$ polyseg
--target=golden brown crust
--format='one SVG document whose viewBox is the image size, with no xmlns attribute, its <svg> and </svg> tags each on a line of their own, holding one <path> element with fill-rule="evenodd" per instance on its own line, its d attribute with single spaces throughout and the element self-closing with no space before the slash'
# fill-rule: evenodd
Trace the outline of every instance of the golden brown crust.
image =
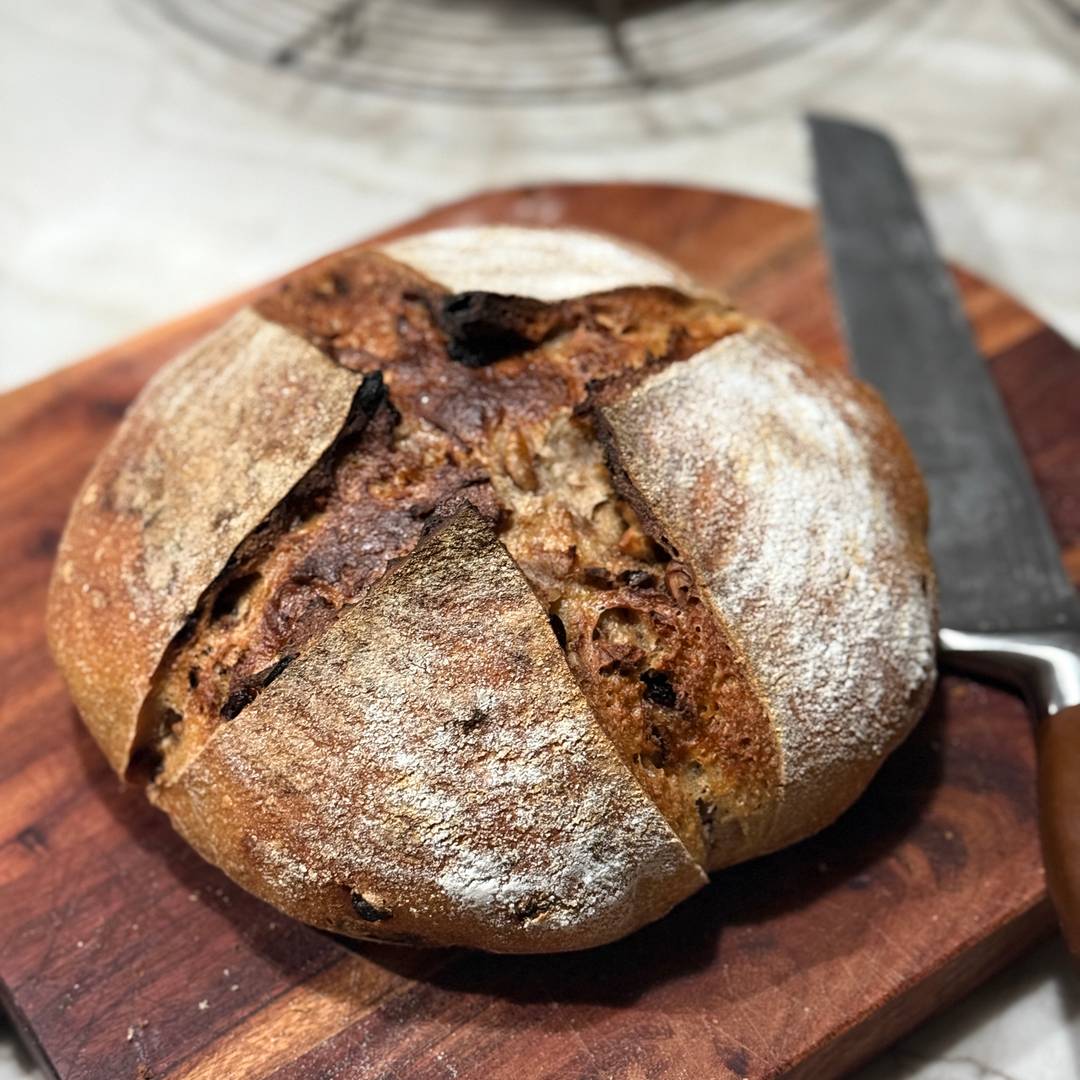
<svg viewBox="0 0 1080 1080">
<path fill-rule="evenodd" d="M 623 543 L 626 509 L 612 489 L 587 416 L 576 415 L 600 389 L 617 394 L 635 377 L 691 355 L 744 322 L 723 300 L 687 297 L 668 288 L 625 288 L 552 303 L 488 292 L 454 294 L 379 253 L 359 250 L 296 276 L 259 306 L 260 312 L 308 338 L 345 367 L 366 369 L 347 428 L 266 522 L 237 548 L 226 571 L 204 593 L 184 635 L 169 648 L 144 711 L 139 772 L 169 781 L 201 750 L 218 725 L 233 720 L 294 657 L 414 545 L 432 514 L 463 498 L 491 519 L 537 595 L 569 633 L 567 656 L 603 727 L 632 771 L 698 858 L 706 847 L 696 791 L 686 792 L 678 777 L 693 761 L 713 704 L 713 689 L 725 686 L 720 636 L 670 594 L 663 556 L 639 535 L 637 557 Z M 604 634 L 610 619 L 632 609 L 649 641 L 646 649 L 629 648 Z"/>
<path fill-rule="evenodd" d="M 751 739 L 746 753 L 765 768 L 766 785 L 741 786 L 730 762 L 718 756 L 710 783 L 732 828 L 718 834 L 709 863 L 711 869 L 791 843 L 830 823 L 859 795 L 883 760 L 916 723 L 928 701 L 934 682 L 935 601 L 933 573 L 926 545 L 927 498 L 917 469 L 894 422 L 876 394 L 844 373 L 823 367 L 773 330 L 761 326 L 722 339 L 687 362 L 648 378 L 621 401 L 602 409 L 617 473 L 632 486 L 660 533 L 680 552 L 724 626 L 741 661 L 743 710 L 751 697 L 768 712 L 780 748 L 781 773 L 771 784 L 773 749 L 759 728 L 740 718 L 736 730 Z"/>
<path fill-rule="evenodd" d="M 702 884 L 705 876 L 614 754 L 572 678 L 543 609 L 486 522 L 469 507 L 427 538 L 231 724 L 221 727 L 196 761 L 171 784 L 153 793 L 192 845 L 248 888 L 305 921 L 351 935 L 524 952 L 585 948 L 615 939 L 658 917 Z"/>
<path fill-rule="evenodd" d="M 917 717 L 932 686 L 933 586 L 925 549 L 926 497 L 902 440 L 874 395 L 848 378 L 821 370 L 778 336 L 752 329 L 726 302 L 698 291 L 665 263 L 586 234 L 496 228 L 433 234 L 321 264 L 233 322 L 153 380 L 94 469 L 70 517 L 50 592 L 49 637 L 79 708 L 116 769 L 129 775 L 132 748 L 151 751 L 136 775 L 194 845 L 248 888 L 301 919 L 348 934 L 526 952 L 584 948 L 630 932 L 699 887 L 709 869 L 758 854 L 819 828 L 846 806 Z M 615 472 L 606 467 L 596 436 L 605 438 Z"/>
<path fill-rule="evenodd" d="M 51 647 L 79 711 L 115 769 L 123 775 L 128 766 L 142 705 L 160 658 L 203 592 L 238 544 L 283 497 L 330 443 L 343 423 L 359 378 L 331 362 L 303 339 L 250 311 L 244 310 L 150 381 L 93 467 L 75 502 L 60 545 L 49 594 L 47 622 Z"/>
</svg>

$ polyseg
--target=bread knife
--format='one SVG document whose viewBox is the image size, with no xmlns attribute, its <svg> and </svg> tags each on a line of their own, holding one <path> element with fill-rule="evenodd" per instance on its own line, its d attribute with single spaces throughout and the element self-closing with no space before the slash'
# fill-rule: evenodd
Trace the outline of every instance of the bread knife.
<svg viewBox="0 0 1080 1080">
<path fill-rule="evenodd" d="M 939 579 L 941 626 L 938 639 L 940 664 L 957 672 L 1010 684 L 1024 695 L 1036 720 L 1037 774 L 1040 831 L 1048 888 L 1070 951 L 1080 959 L 1080 600 L 1061 563 L 1060 550 L 1002 402 L 966 320 L 953 279 L 938 254 L 897 148 L 881 132 L 838 119 L 813 115 L 809 119 L 825 247 L 854 371 L 881 393 L 900 424 L 926 479 L 930 498 L 930 547 Z"/>
</svg>

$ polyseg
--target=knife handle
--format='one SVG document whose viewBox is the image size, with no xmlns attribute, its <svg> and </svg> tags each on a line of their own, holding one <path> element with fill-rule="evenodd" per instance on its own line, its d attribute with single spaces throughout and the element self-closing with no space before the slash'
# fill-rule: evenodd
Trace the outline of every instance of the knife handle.
<svg viewBox="0 0 1080 1080">
<path fill-rule="evenodd" d="M 939 654 L 943 665 L 965 674 L 1010 682 L 1024 694 L 1036 719 L 1037 776 L 1040 833 L 1047 884 L 1070 953 L 1080 961 L 1080 631 L 1064 630 L 1029 633 L 972 633 L 943 628 L 939 633 Z"/>
<path fill-rule="evenodd" d="M 1080 961 L 1080 705 L 1075 705 L 1044 717 L 1037 726 L 1039 820 L 1048 889 L 1059 919 L 1065 940 L 1072 955 Z"/>
</svg>

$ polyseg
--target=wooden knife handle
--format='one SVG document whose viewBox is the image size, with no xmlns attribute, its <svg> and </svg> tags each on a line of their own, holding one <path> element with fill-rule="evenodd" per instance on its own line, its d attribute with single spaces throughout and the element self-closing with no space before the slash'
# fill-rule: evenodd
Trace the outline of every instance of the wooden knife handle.
<svg viewBox="0 0 1080 1080">
<path fill-rule="evenodd" d="M 1080 705 L 1075 705 L 1043 718 L 1037 726 L 1039 816 L 1044 861 L 1049 892 L 1058 914 L 1063 934 L 1070 952 L 1080 961 Z"/>
</svg>

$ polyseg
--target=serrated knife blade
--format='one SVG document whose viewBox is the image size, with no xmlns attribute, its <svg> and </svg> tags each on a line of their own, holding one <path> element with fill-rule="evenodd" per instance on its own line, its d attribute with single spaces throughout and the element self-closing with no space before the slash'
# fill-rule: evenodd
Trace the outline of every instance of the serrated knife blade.
<svg viewBox="0 0 1080 1080">
<path fill-rule="evenodd" d="M 942 628 L 938 642 L 942 663 L 964 672 L 1011 682 L 1025 694 L 1039 722 L 1037 733 L 1040 830 L 1050 892 L 1071 950 L 1080 958 L 1080 601 L 1061 563 L 1060 550 L 1000 397 L 974 340 L 951 275 L 940 258 L 897 149 L 883 133 L 843 120 L 813 115 L 809 118 L 824 239 L 850 357 L 856 373 L 879 390 L 900 424 L 926 479 L 930 497 L 930 546 L 939 581 Z"/>
<path fill-rule="evenodd" d="M 1061 563 L 1060 550 L 999 395 L 973 339 L 950 274 L 939 257 L 903 165 L 892 143 L 878 132 L 842 121 L 813 117 L 811 124 L 821 207 L 834 284 L 854 369 L 882 393 L 910 443 L 929 487 L 932 508 L 930 544 L 939 575 L 942 624 L 952 628 L 975 631 L 1080 628 L 1080 603 Z"/>
</svg>

